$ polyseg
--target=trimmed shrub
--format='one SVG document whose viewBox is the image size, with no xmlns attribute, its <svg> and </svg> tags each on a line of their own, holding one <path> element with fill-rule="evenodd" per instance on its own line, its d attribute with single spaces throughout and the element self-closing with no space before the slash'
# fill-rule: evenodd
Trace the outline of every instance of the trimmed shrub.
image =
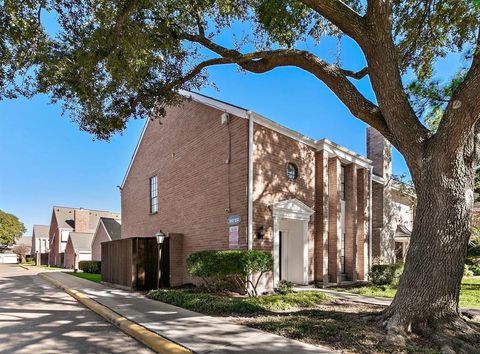
<svg viewBox="0 0 480 354">
<path fill-rule="evenodd" d="M 79 269 L 86 273 L 100 274 L 101 272 L 101 262 L 99 261 L 80 261 L 79 264 Z"/>
<path fill-rule="evenodd" d="M 403 272 L 403 264 L 378 264 L 376 265 L 372 265 L 371 273 L 370 274 L 373 284 L 378 285 L 397 285 L 399 281 L 400 277 Z"/>
<path fill-rule="evenodd" d="M 225 285 L 232 282 L 235 287 L 247 292 L 249 296 L 257 296 L 257 287 L 260 279 L 265 272 L 273 271 L 273 258 L 270 252 L 251 250 L 237 250 L 221 251 L 209 250 L 192 253 L 187 259 L 187 266 L 190 274 L 202 278 L 208 289 L 217 291 L 221 289 L 225 290 L 229 286 Z M 256 283 L 251 281 L 250 276 L 259 273 Z"/>
<path fill-rule="evenodd" d="M 293 283 L 289 281 L 285 280 L 280 280 L 278 286 L 275 290 L 278 293 L 282 295 L 285 295 L 293 292 Z"/>
</svg>

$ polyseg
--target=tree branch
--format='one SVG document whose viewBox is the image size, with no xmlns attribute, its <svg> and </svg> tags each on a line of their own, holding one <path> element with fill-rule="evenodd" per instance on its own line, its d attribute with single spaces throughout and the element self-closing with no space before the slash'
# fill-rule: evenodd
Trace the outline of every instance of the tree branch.
<svg viewBox="0 0 480 354">
<path fill-rule="evenodd" d="M 342 69 L 340 69 L 342 73 L 346 76 L 359 80 L 368 75 L 368 67 L 365 67 L 359 71 L 356 72 Z"/>
<path fill-rule="evenodd" d="M 471 65 L 467 74 L 464 80 L 453 93 L 441 120 L 435 138 L 435 143 L 439 144 L 448 149 L 450 153 L 454 154 L 458 149 L 464 145 L 480 118 L 480 101 L 477 94 L 480 90 L 480 28 L 478 32 Z"/>
<path fill-rule="evenodd" d="M 353 84 L 349 80 L 344 70 L 334 65 L 329 64 L 309 52 L 295 49 L 283 49 L 264 51 L 259 51 L 246 54 L 243 54 L 236 50 L 228 49 L 213 42 L 204 36 L 188 34 L 181 34 L 180 37 L 186 40 L 200 44 L 220 56 L 223 60 L 215 64 L 235 63 L 246 70 L 255 73 L 263 73 L 278 67 L 292 66 L 300 68 L 312 74 L 325 83 L 339 98 L 347 107 L 353 115 L 372 126 L 379 131 L 392 142 L 396 146 L 396 140 L 386 123 L 380 109 L 374 104 L 363 96 Z M 362 69 L 359 75 L 347 71 L 350 75 L 357 76 L 363 75 L 366 69 Z M 198 65 L 205 67 L 203 63 Z M 193 77 L 191 72 L 188 76 Z"/>
<path fill-rule="evenodd" d="M 362 47 L 369 69 L 369 77 L 385 120 L 389 128 L 393 133 L 398 143 L 397 147 L 409 163 L 418 163 L 423 143 L 431 138 L 432 134 L 426 127 L 421 124 L 410 103 L 403 87 L 396 48 L 392 36 L 391 2 L 382 0 L 368 0 L 366 19 L 368 31 L 368 39 Z"/>
<path fill-rule="evenodd" d="M 302 0 L 300 1 L 325 18 L 336 26 L 347 35 L 359 43 L 363 42 L 366 34 L 366 29 L 363 17 L 343 2 L 338 0 Z"/>
</svg>

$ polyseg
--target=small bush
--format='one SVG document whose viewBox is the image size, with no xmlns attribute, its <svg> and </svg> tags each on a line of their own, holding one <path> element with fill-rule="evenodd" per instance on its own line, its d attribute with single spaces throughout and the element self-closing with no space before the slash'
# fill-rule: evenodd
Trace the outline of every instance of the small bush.
<svg viewBox="0 0 480 354">
<path fill-rule="evenodd" d="M 101 272 L 101 262 L 99 261 L 80 261 L 79 264 L 79 269 L 86 273 L 100 274 Z"/>
<path fill-rule="evenodd" d="M 468 266 L 470 271 L 476 276 L 480 276 L 480 264 L 473 264 Z"/>
<path fill-rule="evenodd" d="M 466 263 L 464 266 L 464 276 L 466 277 L 470 277 L 474 275 L 473 271 L 470 268 Z"/>
<path fill-rule="evenodd" d="M 293 292 L 293 283 L 289 281 L 285 280 L 280 280 L 280 281 L 277 288 L 275 289 L 277 293 L 284 295 L 288 294 Z"/>
<path fill-rule="evenodd" d="M 228 287 L 227 283 L 233 283 L 235 287 L 247 292 L 251 296 L 257 296 L 257 287 L 260 279 L 264 273 L 273 270 L 273 258 L 270 252 L 250 250 L 216 251 L 211 250 L 193 253 L 187 259 L 187 265 L 189 273 L 194 276 L 201 277 L 209 290 L 226 290 Z M 259 275 L 256 282 L 252 282 L 249 276 L 259 273 Z"/>
<path fill-rule="evenodd" d="M 375 265 L 372 265 L 371 273 L 370 274 L 373 284 L 378 285 L 398 285 L 400 277 L 403 272 L 403 264 L 379 264 Z"/>
</svg>

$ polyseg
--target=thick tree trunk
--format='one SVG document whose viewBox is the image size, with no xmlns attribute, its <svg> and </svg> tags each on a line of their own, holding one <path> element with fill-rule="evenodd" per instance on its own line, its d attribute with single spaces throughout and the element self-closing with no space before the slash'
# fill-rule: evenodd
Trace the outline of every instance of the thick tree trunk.
<svg viewBox="0 0 480 354">
<path fill-rule="evenodd" d="M 469 340 L 479 340 L 476 332 L 471 330 L 461 318 L 458 305 L 460 284 L 463 276 L 464 264 L 470 232 L 470 219 L 473 202 L 473 167 L 460 152 L 454 162 L 432 156 L 423 160 L 428 162 L 417 170 L 413 169 L 412 173 L 417 193 L 417 207 L 410 244 L 405 264 L 404 272 L 400 280 L 396 297 L 384 313 L 385 323 L 394 340 L 401 340 L 403 335 L 411 331 L 425 335 L 429 335 L 444 348 L 454 348 L 458 352 L 468 352 L 472 349 L 461 340 L 462 334 L 470 336 Z M 456 332 L 453 336 L 445 334 Z"/>
</svg>

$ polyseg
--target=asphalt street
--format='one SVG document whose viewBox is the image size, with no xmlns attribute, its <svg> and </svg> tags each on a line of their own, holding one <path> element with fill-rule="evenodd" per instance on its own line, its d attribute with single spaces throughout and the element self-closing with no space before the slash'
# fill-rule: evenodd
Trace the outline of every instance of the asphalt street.
<svg viewBox="0 0 480 354">
<path fill-rule="evenodd" d="M 17 265 L 0 264 L 0 353 L 67 353 L 71 354 L 82 353 L 135 353 L 144 354 L 153 353 L 143 345 L 127 335 L 86 308 L 64 292 L 54 287 L 37 276 L 31 271 L 22 268 Z"/>
</svg>

